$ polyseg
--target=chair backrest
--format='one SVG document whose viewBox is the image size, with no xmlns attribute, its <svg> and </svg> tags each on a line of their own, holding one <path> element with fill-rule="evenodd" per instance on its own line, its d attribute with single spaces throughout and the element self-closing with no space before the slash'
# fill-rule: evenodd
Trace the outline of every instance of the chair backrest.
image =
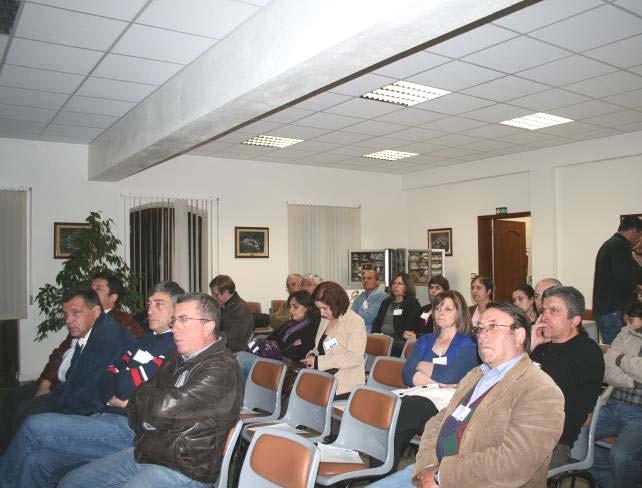
<svg viewBox="0 0 642 488">
<path fill-rule="evenodd" d="M 330 434 L 331 426 L 332 400 L 335 394 L 337 386 L 336 378 L 328 373 L 312 369 L 302 369 L 298 374 L 291 392 L 286 413 L 282 421 L 294 427 L 301 425 L 312 429 L 320 433 L 317 437 L 308 437 L 309 440 L 321 440 Z"/>
<path fill-rule="evenodd" d="M 271 303 L 271 313 L 275 313 L 279 310 L 282 305 L 286 303 L 286 300 L 272 300 Z"/>
<path fill-rule="evenodd" d="M 365 370 L 369 371 L 371 368 L 375 358 L 379 356 L 389 356 L 393 345 L 393 338 L 389 336 L 381 334 L 368 334 L 367 337 L 365 352 Z"/>
<path fill-rule="evenodd" d="M 243 426 L 243 422 L 239 419 L 234 426 L 230 430 L 227 437 L 226 444 L 220 470 L 219 478 L 213 486 L 216 488 L 227 488 L 229 471 L 230 464 L 234 450 Z"/>
<path fill-rule="evenodd" d="M 401 359 L 402 358 L 406 361 L 410 356 L 414 348 L 416 343 L 416 339 L 410 339 L 405 342 L 401 355 Z"/>
<path fill-rule="evenodd" d="M 402 377 L 402 372 L 405 362 L 403 358 L 385 357 L 376 357 L 373 363 L 367 381 L 368 385 L 384 389 L 391 390 L 405 387 Z"/>
<path fill-rule="evenodd" d="M 253 437 L 241 471 L 239 482 L 239 487 L 266 488 L 280 487 L 289 488 L 313 488 L 314 486 L 319 464 L 319 453 L 316 447 L 308 440 L 287 432 L 260 428 Z"/>
<path fill-rule="evenodd" d="M 261 306 L 262 305 L 258 302 L 246 302 L 248 308 L 250 312 L 254 314 L 258 314 L 262 313 Z"/>
<path fill-rule="evenodd" d="M 333 445 L 359 451 L 369 455 L 382 462 L 384 467 L 388 469 L 392 467 L 394 455 L 394 435 L 401 401 L 396 395 L 386 390 L 363 385 L 358 385 L 352 391 L 342 418 L 338 436 Z"/>
<path fill-rule="evenodd" d="M 286 365 L 280 361 L 264 358 L 259 358 L 255 362 L 250 371 L 245 386 L 243 405 L 246 409 L 258 410 L 269 413 L 256 419 L 261 421 L 272 420 L 279 417 L 281 409 L 281 394 L 286 371 Z"/>
</svg>

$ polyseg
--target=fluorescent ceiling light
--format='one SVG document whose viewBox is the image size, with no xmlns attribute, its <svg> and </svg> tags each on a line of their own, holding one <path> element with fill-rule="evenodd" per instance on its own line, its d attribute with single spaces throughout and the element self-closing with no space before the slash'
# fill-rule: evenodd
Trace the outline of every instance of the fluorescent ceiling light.
<svg viewBox="0 0 642 488">
<path fill-rule="evenodd" d="M 304 140 L 296 139 L 264 135 L 260 135 L 241 142 L 244 144 L 260 146 L 269 147 L 284 148 L 298 143 Z"/>
<path fill-rule="evenodd" d="M 443 90 L 423 85 L 399 80 L 392 84 L 382 87 L 370 92 L 363 94 L 361 97 L 396 104 L 400 104 L 406 106 L 412 106 L 451 93 L 450 91 Z"/>
<path fill-rule="evenodd" d="M 388 150 L 380 151 L 368 154 L 364 154 L 363 157 L 369 158 L 386 160 L 393 161 L 411 157 L 419 155 L 417 153 L 404 152 L 398 151 Z"/>
<path fill-rule="evenodd" d="M 533 114 L 500 122 L 501 124 L 530 130 L 534 130 L 566 123 L 573 122 L 573 120 L 544 113 L 536 113 Z"/>
</svg>

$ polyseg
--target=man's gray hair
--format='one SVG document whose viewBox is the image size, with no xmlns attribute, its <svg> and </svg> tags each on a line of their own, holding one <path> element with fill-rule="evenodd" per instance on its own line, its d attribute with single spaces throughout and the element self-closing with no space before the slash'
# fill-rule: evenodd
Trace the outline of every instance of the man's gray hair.
<svg viewBox="0 0 642 488">
<path fill-rule="evenodd" d="M 310 280 L 314 282 L 317 285 L 323 282 L 324 281 L 322 277 L 314 273 L 307 273 L 302 277 L 302 281 L 306 280 Z"/>
<path fill-rule="evenodd" d="M 209 295 L 201 293 L 186 293 L 178 296 L 176 303 L 197 302 L 197 309 L 202 318 L 214 321 L 217 328 L 220 326 L 221 313 L 220 309 L 213 297 Z"/>
<path fill-rule="evenodd" d="M 167 293 L 170 297 L 173 305 L 177 304 L 177 297 L 185 293 L 184 289 L 179 285 L 175 282 L 171 281 L 162 281 L 155 284 L 149 291 L 148 297 L 156 293 Z"/>
<path fill-rule="evenodd" d="M 543 299 L 556 296 L 563 300 L 568 310 L 568 318 L 572 318 L 576 316 L 582 317 L 585 310 L 585 299 L 581 292 L 572 286 L 557 286 L 546 289 L 543 293 Z"/>
</svg>

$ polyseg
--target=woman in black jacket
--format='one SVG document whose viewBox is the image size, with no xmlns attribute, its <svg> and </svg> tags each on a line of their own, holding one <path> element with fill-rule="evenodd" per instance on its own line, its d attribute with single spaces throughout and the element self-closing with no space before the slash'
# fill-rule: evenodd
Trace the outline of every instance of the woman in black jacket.
<svg viewBox="0 0 642 488">
<path fill-rule="evenodd" d="M 415 296 L 415 288 L 414 284 L 407 273 L 401 272 L 396 275 L 392 281 L 391 286 L 391 296 L 385 299 L 380 306 L 378 314 L 373 324 L 372 333 L 381 333 L 392 336 L 394 340 L 393 344 L 392 355 L 399 356 L 406 340 L 404 336 L 404 332 L 409 331 L 416 333 L 416 319 L 419 314 L 420 305 Z"/>
</svg>

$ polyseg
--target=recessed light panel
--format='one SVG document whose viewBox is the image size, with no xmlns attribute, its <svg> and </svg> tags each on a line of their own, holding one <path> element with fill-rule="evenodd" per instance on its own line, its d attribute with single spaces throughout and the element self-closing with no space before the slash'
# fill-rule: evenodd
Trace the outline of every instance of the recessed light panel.
<svg viewBox="0 0 642 488">
<path fill-rule="evenodd" d="M 404 152 L 398 151 L 388 150 L 380 151 L 368 154 L 364 154 L 363 157 L 377 159 L 393 161 L 411 157 L 419 155 L 416 153 Z"/>
<path fill-rule="evenodd" d="M 412 106 L 451 93 L 450 91 L 443 90 L 423 85 L 400 80 L 392 84 L 382 87 L 370 92 L 363 94 L 362 97 L 370 99 L 408 106 Z"/>
<path fill-rule="evenodd" d="M 304 140 L 296 139 L 264 135 L 260 135 L 242 142 L 244 144 L 260 146 L 269 147 L 284 148 L 298 143 Z"/>
<path fill-rule="evenodd" d="M 506 125 L 530 130 L 534 130 L 566 123 L 573 122 L 573 120 L 544 113 L 537 113 L 533 114 L 500 122 L 502 124 Z"/>
</svg>

